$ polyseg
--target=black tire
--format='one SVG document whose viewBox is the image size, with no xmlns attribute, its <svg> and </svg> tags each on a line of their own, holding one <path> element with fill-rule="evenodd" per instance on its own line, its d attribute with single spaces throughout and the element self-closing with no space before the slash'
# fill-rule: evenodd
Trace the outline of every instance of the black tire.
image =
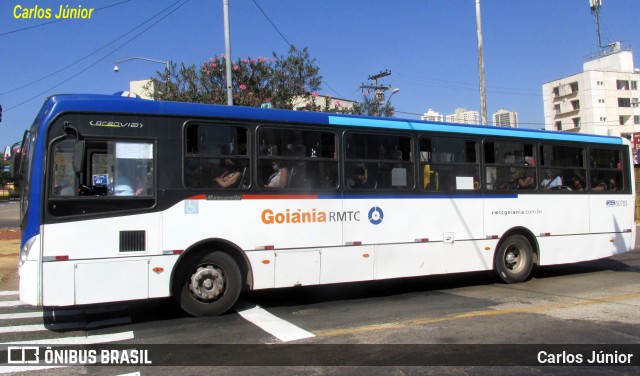
<svg viewBox="0 0 640 376">
<path fill-rule="evenodd" d="M 193 316 L 207 316 L 220 315 L 227 311 L 235 304 L 241 291 L 242 281 L 240 269 L 232 257 L 222 252 L 213 252 L 190 260 L 179 269 L 174 282 L 174 296 L 182 309 Z"/>
<path fill-rule="evenodd" d="M 519 235 L 512 235 L 502 241 L 494 256 L 494 274 L 499 280 L 505 283 L 517 283 L 525 281 L 530 275 L 533 265 L 533 252 L 532 247 L 529 241 L 525 236 Z"/>
</svg>

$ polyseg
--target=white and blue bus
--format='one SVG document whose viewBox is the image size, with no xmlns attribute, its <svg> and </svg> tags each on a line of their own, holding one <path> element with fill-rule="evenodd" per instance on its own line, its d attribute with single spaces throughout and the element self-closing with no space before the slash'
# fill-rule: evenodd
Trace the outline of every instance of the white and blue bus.
<svg viewBox="0 0 640 376">
<path fill-rule="evenodd" d="M 552 265 L 597 259 L 633 250 L 635 239 L 634 209 L 635 191 L 629 142 L 623 138 L 590 135 L 278 110 L 167 102 L 98 95 L 56 95 L 47 99 L 26 136 L 16 172 L 22 182 L 20 276 L 20 299 L 32 305 L 64 306 L 166 297 L 174 297 L 185 311 L 194 315 L 216 315 L 231 309 L 241 291 L 490 270 L 505 283 L 519 283 L 529 278 L 533 265 Z"/>
</svg>

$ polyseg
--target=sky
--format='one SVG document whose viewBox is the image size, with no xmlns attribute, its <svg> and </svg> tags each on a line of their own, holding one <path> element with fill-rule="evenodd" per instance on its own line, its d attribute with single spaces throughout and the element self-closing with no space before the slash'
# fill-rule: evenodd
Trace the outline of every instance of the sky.
<svg viewBox="0 0 640 376">
<path fill-rule="evenodd" d="M 299 48 L 307 47 L 323 78 L 321 94 L 352 100 L 362 100 L 361 84 L 372 84 L 367 77 L 389 69 L 391 74 L 378 82 L 401 90 L 390 99 L 398 118 L 417 119 L 430 108 L 446 116 L 459 107 L 480 112 L 480 104 L 475 0 L 229 0 L 232 59 L 286 54 L 290 43 Z M 24 0 L 1 0 L 0 7 L 0 102 L 4 110 L 0 127 L 0 147 L 19 141 L 48 96 L 63 93 L 111 94 L 128 89 L 130 81 L 150 78 L 163 68 L 162 64 L 133 59 L 117 65 L 121 71 L 114 73 L 114 61 L 137 57 L 197 65 L 225 52 L 223 0 Z M 488 116 L 501 108 L 518 112 L 521 128 L 544 128 L 542 84 L 559 78 L 581 72 L 584 59 L 598 51 L 595 22 L 587 0 L 481 0 L 482 31 Z M 627 49 L 640 48 L 640 0 L 604 0 L 600 15 L 602 45 L 620 40 Z M 59 8 L 94 8 L 90 18 L 58 20 L 55 16 Z M 51 9 L 51 18 L 22 18 L 20 11 L 36 8 Z"/>
</svg>

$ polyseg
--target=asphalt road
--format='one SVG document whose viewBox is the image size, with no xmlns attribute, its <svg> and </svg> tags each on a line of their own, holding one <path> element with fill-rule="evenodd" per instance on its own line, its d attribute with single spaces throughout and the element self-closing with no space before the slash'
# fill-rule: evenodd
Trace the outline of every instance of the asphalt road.
<svg viewBox="0 0 640 376">
<path fill-rule="evenodd" d="M 102 375 L 118 375 L 138 371 L 143 375 L 166 374 L 185 375 L 211 373 L 224 375 L 307 374 L 329 375 L 346 373 L 362 375 L 393 374 L 473 374 L 484 375 L 560 373 L 565 374 L 585 373 L 585 368 L 538 365 L 490 367 L 467 365 L 425 367 L 411 366 L 417 357 L 402 358 L 402 350 L 422 349 L 430 356 L 450 352 L 463 359 L 476 351 L 467 344 L 480 344 L 481 356 L 499 360 L 527 350 L 526 344 L 540 344 L 560 352 L 573 350 L 575 344 L 599 344 L 634 345 L 635 357 L 640 358 L 640 250 L 606 259 L 569 265 L 539 268 L 528 282 L 512 285 L 497 284 L 485 273 L 471 273 L 327 286 L 316 286 L 252 292 L 244 295 L 235 310 L 218 317 L 196 318 L 185 316 L 171 300 L 164 300 L 58 309 L 47 308 L 40 318 L 1 320 L 0 335 L 0 342 L 38 341 L 42 343 L 71 338 L 106 338 L 135 347 L 156 344 L 168 345 L 154 350 L 152 359 L 158 362 L 171 358 L 182 367 L 131 366 L 113 367 L 72 367 L 42 371 L 30 371 L 25 374 L 68 375 L 82 373 Z M 342 361 L 353 361 L 349 354 L 359 354 L 366 365 L 391 356 L 390 365 L 379 367 L 339 367 Z M 603 375 L 638 374 L 639 367 L 602 366 L 588 371 Z M 287 339 L 280 327 L 269 326 L 264 320 L 282 320 L 281 326 L 292 326 L 310 334 L 307 338 Z M 258 360 L 268 364 L 274 356 L 282 367 L 246 366 L 224 366 L 225 361 L 241 363 L 261 354 L 266 353 Z M 34 311 L 32 307 L 0 308 L 0 314 Z M 16 328 L 44 322 L 44 330 L 20 332 Z M 322 351 L 328 352 L 319 364 L 305 365 L 305 356 L 315 360 Z M 247 314 L 257 307 L 266 315 L 256 321 Z M 285 348 L 288 357 L 283 360 L 269 350 Z M 224 364 L 213 368 L 195 367 L 206 364 Z M 382 344 L 380 348 L 355 346 Z M 296 345 L 325 345 L 315 348 Z"/>
<path fill-rule="evenodd" d="M 19 213 L 19 201 L 0 201 L 0 228 L 6 228 L 19 227 L 20 223 L 19 222 L 20 218 Z"/>
</svg>

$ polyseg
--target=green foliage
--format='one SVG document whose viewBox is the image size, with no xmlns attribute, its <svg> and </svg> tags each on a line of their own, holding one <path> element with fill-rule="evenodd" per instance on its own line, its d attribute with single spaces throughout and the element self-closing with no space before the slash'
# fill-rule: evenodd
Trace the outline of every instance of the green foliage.
<svg viewBox="0 0 640 376">
<path fill-rule="evenodd" d="M 363 98 L 362 102 L 356 103 L 353 108 L 353 114 L 360 115 L 382 117 L 393 117 L 395 112 L 395 108 L 391 105 L 389 101 L 383 103 L 377 100 L 374 95 L 370 95 L 369 91 L 363 94 Z"/>
<path fill-rule="evenodd" d="M 232 94 L 235 105 L 258 107 L 264 103 L 271 103 L 274 108 L 292 109 L 292 98 L 296 96 L 308 96 L 319 88 L 321 81 L 318 68 L 315 64 L 315 59 L 311 59 L 307 49 L 299 50 L 292 46 L 287 56 L 277 56 L 274 52 L 272 60 L 266 57 L 250 58 L 239 58 L 232 65 Z M 153 86 L 149 85 L 146 89 L 154 99 L 215 104 L 227 104 L 226 57 L 222 54 L 204 62 L 200 67 L 172 64 L 169 70 L 157 73 L 157 77 L 152 78 Z"/>
<path fill-rule="evenodd" d="M 368 93 L 364 94 L 362 102 L 358 103 L 351 109 L 343 108 L 339 101 L 332 100 L 331 96 L 318 99 L 317 94 L 323 80 L 315 58 L 311 58 L 307 48 L 301 50 L 292 45 L 287 54 L 279 56 L 274 52 L 272 58 L 263 57 L 251 58 L 238 58 L 232 65 L 232 92 L 234 105 L 257 107 L 269 102 L 273 108 L 293 109 L 295 100 L 303 99 L 308 104 L 301 110 L 389 117 L 393 116 L 394 108 L 389 102 L 381 103 Z M 153 99 L 214 104 L 227 104 L 226 58 L 224 54 L 210 59 L 199 66 L 193 65 L 187 66 L 183 63 L 179 65 L 172 63 L 170 68 L 157 73 L 157 77 L 151 79 L 151 83 L 145 88 Z"/>
<path fill-rule="evenodd" d="M 272 103 L 275 108 L 292 109 L 293 107 L 292 99 L 297 96 L 301 96 L 307 99 L 312 92 L 317 92 L 323 79 L 319 74 L 319 69 L 315 64 L 315 59 L 311 59 L 306 46 L 303 50 L 299 50 L 291 46 L 287 57 L 283 56 L 278 57 L 274 52 L 273 56 L 275 60 L 272 79 L 273 95 Z"/>
</svg>

